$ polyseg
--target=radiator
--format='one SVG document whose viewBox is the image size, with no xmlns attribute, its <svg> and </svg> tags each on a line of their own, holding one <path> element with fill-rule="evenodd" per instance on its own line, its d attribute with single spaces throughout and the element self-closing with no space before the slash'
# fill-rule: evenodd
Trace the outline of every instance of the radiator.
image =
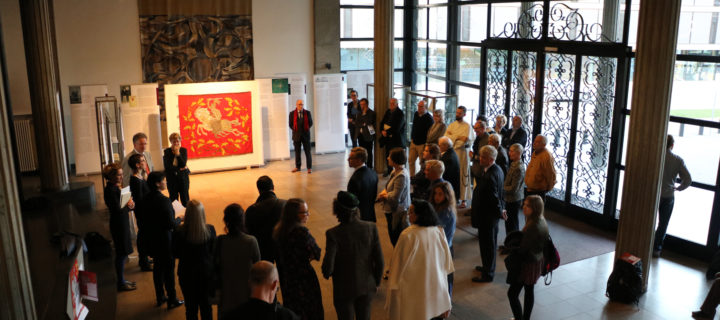
<svg viewBox="0 0 720 320">
<path fill-rule="evenodd" d="M 35 143 L 32 116 L 16 116 L 13 121 L 14 123 L 18 159 L 21 172 L 27 172 L 36 171 L 38 166 L 37 152 Z"/>
</svg>

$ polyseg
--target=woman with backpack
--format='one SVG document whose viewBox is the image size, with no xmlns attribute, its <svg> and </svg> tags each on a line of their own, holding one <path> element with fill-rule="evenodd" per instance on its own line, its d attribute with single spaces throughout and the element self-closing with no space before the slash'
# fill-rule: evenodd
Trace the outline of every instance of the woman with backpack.
<svg viewBox="0 0 720 320">
<path fill-rule="evenodd" d="M 543 256 L 544 248 L 546 241 L 549 237 L 549 233 L 548 226 L 543 214 L 544 208 L 544 203 L 541 197 L 532 194 L 525 199 L 523 207 L 523 213 L 526 219 L 526 223 L 522 231 L 523 235 L 519 246 L 512 251 L 509 255 L 517 255 L 517 268 L 518 272 L 508 272 L 507 283 L 511 285 L 507 293 L 512 311 L 515 319 L 530 319 L 531 314 L 534 302 L 534 286 L 537 280 L 541 275 L 544 261 Z M 519 300 L 519 294 L 522 289 L 525 289 L 524 298 L 524 312 Z M 507 269 L 511 269 L 509 265 Z"/>
</svg>

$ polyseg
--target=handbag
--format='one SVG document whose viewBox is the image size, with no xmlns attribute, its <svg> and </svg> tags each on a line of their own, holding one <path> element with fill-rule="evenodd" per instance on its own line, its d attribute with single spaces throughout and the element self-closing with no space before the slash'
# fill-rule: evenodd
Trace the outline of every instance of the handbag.
<svg viewBox="0 0 720 320">
<path fill-rule="evenodd" d="M 548 237 L 543 248 L 543 264 L 541 272 L 541 275 L 545 276 L 544 281 L 546 285 L 550 284 L 552 280 L 552 271 L 558 268 L 560 264 L 560 256 L 550 236 Z"/>
</svg>

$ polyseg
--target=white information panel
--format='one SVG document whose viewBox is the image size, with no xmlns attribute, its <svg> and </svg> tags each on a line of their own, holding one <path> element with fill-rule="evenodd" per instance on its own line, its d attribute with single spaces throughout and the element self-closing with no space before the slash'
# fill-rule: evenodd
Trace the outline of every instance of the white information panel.
<svg viewBox="0 0 720 320">
<path fill-rule="evenodd" d="M 178 96 L 183 95 L 195 95 L 250 92 L 251 96 L 252 152 L 246 154 L 204 158 L 188 159 L 188 168 L 195 173 L 232 169 L 253 166 L 264 165 L 264 154 L 262 120 L 262 110 L 260 100 L 260 91 L 256 80 L 250 81 L 235 81 L 204 83 L 176 84 L 164 85 L 167 123 L 168 132 L 180 132 Z"/>
<path fill-rule="evenodd" d="M 374 71 L 348 71 L 346 74 L 346 84 L 348 90 L 353 89 L 358 92 L 358 99 L 364 98 L 368 98 L 367 89 L 367 84 L 373 83 L 374 75 Z M 350 100 L 347 97 L 346 100 Z"/>
<path fill-rule="evenodd" d="M 264 156 L 265 160 L 278 160 L 289 159 L 290 155 L 290 151 L 288 147 L 289 141 L 289 131 L 288 120 L 289 106 L 287 86 L 288 79 L 257 79 L 260 93 L 260 103 L 262 107 L 263 138 L 264 146 Z"/>
<path fill-rule="evenodd" d="M 315 153 L 341 152 L 345 150 L 344 134 L 346 130 L 347 123 L 345 101 L 345 92 L 342 74 L 314 75 L 314 103 L 315 109 L 314 116 L 315 140 Z"/>
<path fill-rule="evenodd" d="M 95 105 L 95 98 L 105 96 L 108 91 L 106 85 L 89 85 L 85 86 L 80 86 L 80 102 L 71 104 L 72 132 L 72 137 L 76 174 L 77 176 L 101 172 L 100 155 L 98 135 L 97 119 Z"/>
<path fill-rule="evenodd" d="M 133 135 L 139 132 L 145 133 L 148 137 L 148 147 L 152 158 L 154 171 L 160 171 L 164 170 L 162 159 L 163 140 L 167 138 L 162 136 L 160 117 L 160 108 L 157 102 L 157 83 L 151 83 L 147 84 L 138 84 L 130 85 L 131 91 L 130 101 L 121 104 L 124 150 L 125 155 L 133 150 L 133 143 L 132 139 Z"/>
</svg>

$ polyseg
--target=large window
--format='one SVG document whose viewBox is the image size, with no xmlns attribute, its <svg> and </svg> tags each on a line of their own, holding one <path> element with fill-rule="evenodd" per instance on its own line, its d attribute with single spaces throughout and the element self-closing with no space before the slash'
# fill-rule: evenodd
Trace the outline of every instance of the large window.
<svg viewBox="0 0 720 320">
<path fill-rule="evenodd" d="M 374 10 L 373 6 L 374 0 L 340 0 L 340 41 L 341 71 L 373 70 L 374 66 Z M 403 56 L 404 48 L 403 44 L 404 24 L 404 13 L 403 0 L 395 0 L 394 25 L 394 67 L 397 72 L 402 72 L 403 64 Z M 402 79 L 402 75 L 398 78 Z"/>
</svg>

